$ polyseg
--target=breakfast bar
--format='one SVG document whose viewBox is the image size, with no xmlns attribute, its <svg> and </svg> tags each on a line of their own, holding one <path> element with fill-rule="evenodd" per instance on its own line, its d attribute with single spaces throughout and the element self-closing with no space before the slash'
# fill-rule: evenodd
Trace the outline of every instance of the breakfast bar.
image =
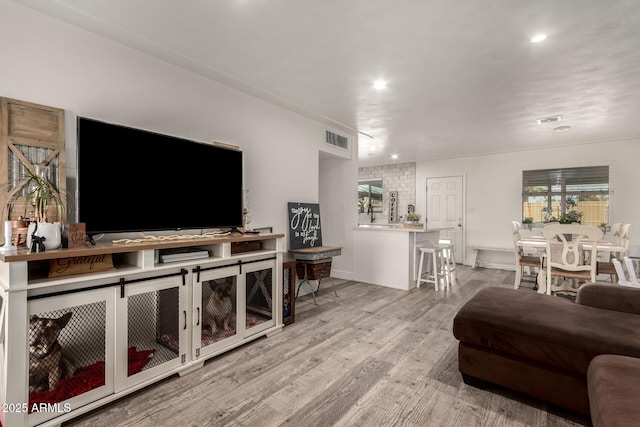
<svg viewBox="0 0 640 427">
<path fill-rule="evenodd" d="M 418 265 L 417 248 L 421 243 L 429 242 L 437 242 L 441 231 L 449 229 L 428 229 L 422 224 L 411 225 L 403 224 L 360 224 L 354 228 L 354 270 L 358 275 L 355 280 L 398 289 L 409 290 L 416 286 L 416 277 Z"/>
</svg>

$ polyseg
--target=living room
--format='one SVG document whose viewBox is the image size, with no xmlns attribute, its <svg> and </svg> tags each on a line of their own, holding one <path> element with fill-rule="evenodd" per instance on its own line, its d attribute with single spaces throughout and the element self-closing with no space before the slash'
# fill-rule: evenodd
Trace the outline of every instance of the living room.
<svg viewBox="0 0 640 427">
<path fill-rule="evenodd" d="M 274 233 L 287 233 L 286 205 L 292 201 L 320 203 L 324 243 L 343 247 L 342 254 L 333 260 L 332 276 L 348 285 L 337 290 L 341 298 L 363 298 L 361 289 L 347 284 L 362 280 L 363 273 L 354 267 L 354 228 L 358 220 L 356 188 L 359 168 L 368 162 L 359 160 L 358 141 L 370 139 L 353 128 L 314 113 L 253 87 L 238 88 L 232 76 L 215 70 L 207 77 L 93 32 L 68 23 L 28 7 L 28 3 L 0 0 L 0 39 L 4 66 L 0 68 L 0 96 L 64 109 L 66 113 L 67 158 L 74 159 L 76 117 L 83 116 L 206 142 L 215 141 L 239 146 L 244 154 L 244 181 L 249 193 L 253 227 L 273 227 Z M 428 178 L 456 175 L 464 179 L 464 245 L 459 251 L 466 266 L 467 280 L 474 280 L 471 266 L 472 246 L 512 247 L 511 220 L 522 219 L 522 170 L 605 165 L 610 166 L 610 222 L 638 223 L 640 204 L 635 185 L 639 181 L 640 135 L 636 127 L 627 138 L 602 139 L 586 137 L 583 144 L 546 144 L 540 149 L 514 147 L 497 152 L 435 157 L 431 159 L 404 158 L 401 162 L 415 163 L 415 208 L 426 218 L 427 195 L 424 189 Z M 513 277 L 512 267 L 504 267 L 505 253 L 491 253 L 483 261 L 482 280 L 489 286 L 492 279 L 504 285 Z M 349 138 L 349 150 L 344 150 L 325 144 L 326 129 Z M 303 298 L 299 325 L 306 321 L 313 322 L 314 306 Z M 401 299 L 400 294 L 375 289 L 372 294 L 382 298 Z M 65 172 L 71 185 L 78 174 L 71 160 Z M 640 233 L 634 233 L 631 242 L 631 252 L 637 254 L 640 247 Z M 216 209 L 215 204 L 193 203 L 192 209 Z M 482 396 L 477 398 L 493 411 L 492 397 Z M 330 301 L 329 294 L 321 294 L 320 304 Z M 638 68 L 626 77 L 636 82 Z M 303 331 L 313 337 L 313 328 L 307 325 Z M 456 300 L 471 296 L 463 292 Z M 637 53 L 632 51 L 627 54 L 637 59 Z"/>
</svg>

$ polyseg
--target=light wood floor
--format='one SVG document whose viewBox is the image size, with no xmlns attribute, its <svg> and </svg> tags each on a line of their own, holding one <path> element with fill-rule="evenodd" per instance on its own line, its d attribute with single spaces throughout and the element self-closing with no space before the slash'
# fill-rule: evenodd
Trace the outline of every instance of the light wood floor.
<svg viewBox="0 0 640 427">
<path fill-rule="evenodd" d="M 272 337 L 260 339 L 208 361 L 203 368 L 182 377 L 173 376 L 64 425 L 69 426 L 291 426 L 296 427 L 319 426 L 569 426 L 591 425 L 589 420 L 503 389 L 480 390 L 464 384 L 457 369 L 457 342 L 452 334 L 452 320 L 459 307 L 481 288 L 488 286 L 512 287 L 515 272 L 458 266 L 458 281 L 448 290 L 434 291 L 433 286 L 425 286 L 408 292 L 355 282 L 336 281 L 339 298 L 335 297 L 328 282 L 323 282 L 316 307 L 309 296 L 299 297 L 296 303 L 296 322 Z"/>
</svg>

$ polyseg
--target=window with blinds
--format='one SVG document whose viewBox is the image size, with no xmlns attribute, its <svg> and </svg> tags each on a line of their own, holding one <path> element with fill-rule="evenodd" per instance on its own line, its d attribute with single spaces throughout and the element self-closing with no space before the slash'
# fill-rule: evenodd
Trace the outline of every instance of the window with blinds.
<svg viewBox="0 0 640 427">
<path fill-rule="evenodd" d="M 582 214 L 581 224 L 599 226 L 608 223 L 609 211 L 609 166 L 594 166 L 588 167 L 565 168 L 523 171 L 522 180 L 523 221 L 529 220 L 534 223 L 556 221 L 560 219 L 563 214 L 575 211 Z"/>
</svg>

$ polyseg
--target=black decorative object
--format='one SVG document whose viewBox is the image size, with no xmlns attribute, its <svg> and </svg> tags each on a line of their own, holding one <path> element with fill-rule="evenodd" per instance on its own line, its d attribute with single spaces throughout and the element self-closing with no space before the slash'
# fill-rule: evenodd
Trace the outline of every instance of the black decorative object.
<svg viewBox="0 0 640 427">
<path fill-rule="evenodd" d="M 38 227 L 38 223 L 36 220 L 35 224 L 35 228 L 32 234 L 30 252 L 35 253 L 43 252 L 45 251 L 45 247 L 44 242 L 47 238 L 43 236 L 36 236 L 36 234 Z"/>
<path fill-rule="evenodd" d="M 319 204 L 315 203 L 288 202 L 289 222 L 289 227 L 290 249 L 301 249 L 322 246 L 322 239 L 320 217 Z"/>
</svg>

